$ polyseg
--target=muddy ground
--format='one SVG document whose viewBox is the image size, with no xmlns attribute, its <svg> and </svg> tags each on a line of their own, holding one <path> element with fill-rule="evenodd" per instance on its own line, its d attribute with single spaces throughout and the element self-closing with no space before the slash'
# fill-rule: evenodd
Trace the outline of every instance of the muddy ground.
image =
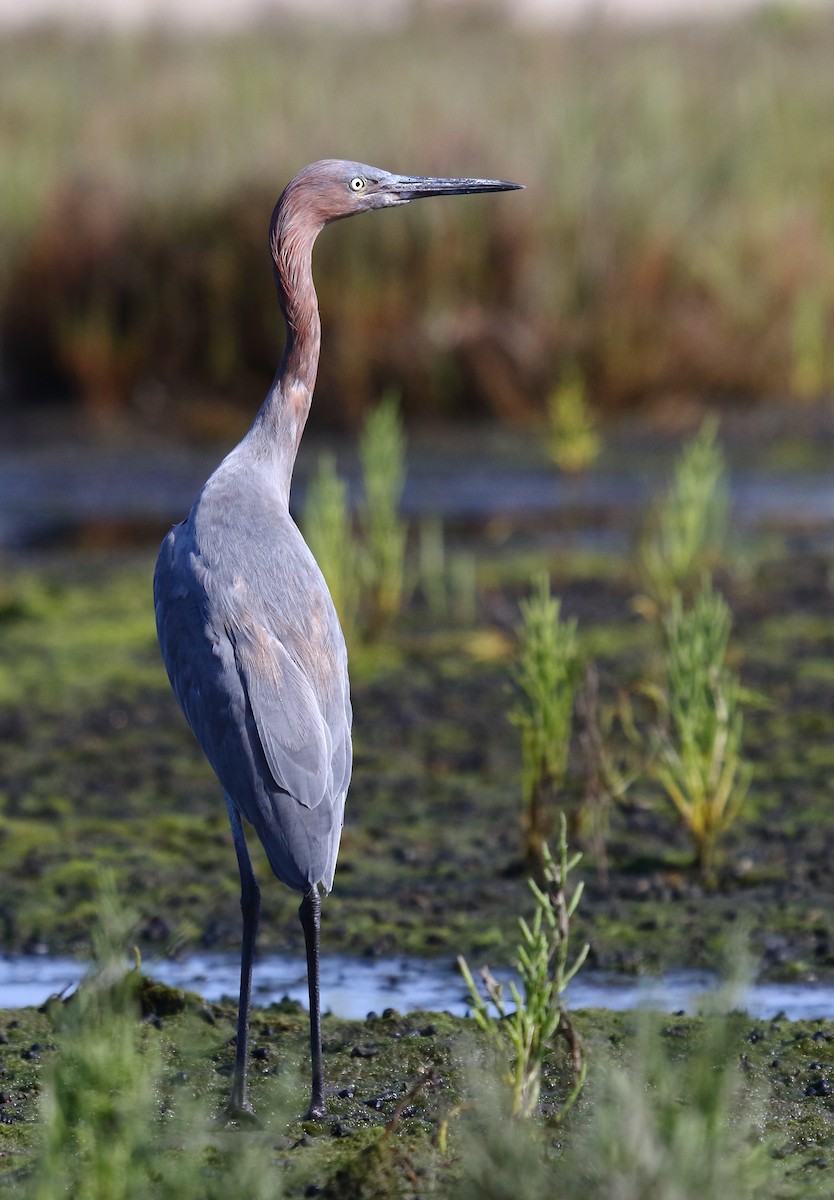
<svg viewBox="0 0 834 1200">
<path fill-rule="evenodd" d="M 300 1119 L 308 1097 L 306 1013 L 286 1001 L 252 1013 L 252 1094 L 260 1125 L 243 1129 L 219 1121 L 228 1093 L 234 1055 L 235 1006 L 203 1004 L 199 998 L 157 987 L 151 989 L 159 1012 L 148 1006 L 139 1037 L 145 1054 L 159 1064 L 154 1099 L 159 1153 L 167 1161 L 192 1153 L 193 1170 L 203 1173 L 207 1185 L 226 1160 L 254 1151 L 262 1155 L 277 1195 L 357 1200 L 434 1195 L 464 1198 L 550 1195 L 561 1181 L 572 1183 L 575 1196 L 582 1152 L 609 1070 L 627 1068 L 640 1073 L 645 1017 L 599 1011 L 576 1014 L 575 1025 L 591 1065 L 587 1085 L 563 1124 L 503 1127 L 489 1098 L 489 1080 L 495 1081 L 495 1062 L 472 1022 L 442 1014 L 384 1012 L 353 1023 L 326 1017 L 323 1030 L 328 1113 L 321 1121 Z M 735 1096 L 736 1132 L 718 1134 L 739 1152 L 759 1148 L 757 1200 L 786 1200 L 829 1195 L 833 1139 L 831 1022 L 757 1022 L 736 1013 L 721 1035 L 725 1056 L 713 1071 L 726 1067 Z M 65 1005 L 55 1000 L 41 1010 L 0 1011 L 0 1188 L 7 1195 L 28 1195 L 39 1146 L 39 1098 L 67 1034 Z M 689 1066 L 716 1035 L 715 1018 L 677 1017 L 662 1017 L 653 1024 L 660 1057 L 679 1101 L 692 1102 L 698 1076 Z M 553 1115 L 566 1096 L 570 1079 L 562 1049 L 551 1052 L 544 1070 L 542 1113 Z"/>
<path fill-rule="evenodd" d="M 180 715 L 157 656 L 149 604 L 151 556 L 54 559 L 6 575 L 0 609 L 4 659 L 0 681 L 0 791 L 4 815 L 0 843 L 0 938 L 7 949 L 86 952 L 100 866 L 110 865 L 137 915 L 137 941 L 159 953 L 238 945 L 238 892 L 233 850 L 217 785 Z M 726 938 L 741 922 L 750 932 L 755 959 L 764 975 L 807 978 L 834 971 L 831 862 L 834 846 L 830 793 L 834 748 L 834 619 L 828 562 L 809 539 L 796 533 L 724 567 L 719 577 L 735 616 L 732 658 L 748 691 L 744 747 L 755 769 L 744 813 L 724 841 L 717 883 L 708 889 L 696 873 L 684 828 L 647 767 L 611 811 L 603 839 L 581 813 L 588 777 L 578 716 L 566 788 L 553 802 L 568 811 L 575 840 L 586 852 L 581 871 L 586 883 L 576 935 L 590 940 L 593 965 L 640 973 L 675 966 L 719 966 Z M 511 961 L 517 917 L 531 907 L 520 856 L 519 732 L 510 724 L 512 632 L 527 576 L 510 555 L 501 569 L 485 563 L 475 619 L 464 623 L 428 613 L 417 594 L 398 631 L 381 646 L 356 652 L 353 665 L 356 759 L 335 889 L 324 905 L 325 949 L 360 954 L 470 955 L 497 964 Z M 637 693 L 641 683 L 663 679 L 657 630 L 632 610 L 636 582 L 627 560 L 578 551 L 551 562 L 554 591 L 563 598 L 563 613 L 578 618 L 583 661 L 597 666 L 603 709 L 631 688 L 637 725 L 647 739 L 655 714 Z M 261 947 L 300 949 L 295 896 L 266 879 L 265 863 L 257 860 L 265 886 Z M 641 760 L 614 727 L 611 752 L 625 768 Z"/>
</svg>

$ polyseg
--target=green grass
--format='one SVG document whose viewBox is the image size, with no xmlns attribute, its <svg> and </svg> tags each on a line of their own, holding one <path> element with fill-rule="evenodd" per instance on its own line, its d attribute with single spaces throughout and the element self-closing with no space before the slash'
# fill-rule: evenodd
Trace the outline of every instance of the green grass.
<svg viewBox="0 0 834 1200">
<path fill-rule="evenodd" d="M 553 859 L 546 844 L 542 848 L 544 886 L 540 888 L 532 877 L 528 882 L 535 900 L 534 918 L 528 923 L 523 917 L 518 918 L 521 938 L 516 947 L 515 969 L 521 982 L 523 994 L 512 979 L 509 984 L 510 1006 L 503 989 L 486 966 L 480 969 L 483 991 L 479 988 L 465 959 L 460 955 L 457 963 L 470 994 L 473 1018 L 492 1043 L 499 1067 L 511 1046 L 510 1064 L 500 1072 L 512 1095 L 511 1116 L 529 1118 L 538 1112 L 544 1063 L 559 1038 L 563 1042 L 574 1074 L 573 1085 L 559 1109 L 549 1117 L 555 1123 L 562 1120 L 576 1101 L 586 1078 L 587 1065 L 583 1050 L 567 1012 L 564 993 L 571 980 L 581 968 L 591 948 L 587 942 L 569 963 L 571 921 L 582 895 L 582 881 L 568 892 L 568 877 L 581 858 L 580 853 L 568 855 L 566 818 L 561 814 L 557 862 Z"/>
<path fill-rule="evenodd" d="M 363 577 L 369 640 L 378 637 L 398 616 L 403 605 L 406 544 L 408 527 L 399 510 L 406 474 L 406 441 L 397 396 L 392 393 L 383 397 L 366 418 L 359 440 L 359 453 L 362 470 L 363 496 L 359 511 L 359 517 L 363 538 Z"/>
</svg>

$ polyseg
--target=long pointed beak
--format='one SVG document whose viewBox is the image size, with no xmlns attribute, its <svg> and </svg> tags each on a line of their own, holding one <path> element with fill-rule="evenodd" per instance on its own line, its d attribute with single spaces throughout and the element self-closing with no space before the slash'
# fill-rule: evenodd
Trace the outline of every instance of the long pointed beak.
<svg viewBox="0 0 834 1200">
<path fill-rule="evenodd" d="M 450 178 L 393 176 L 390 181 L 386 181 L 384 190 L 396 196 L 399 201 L 404 202 L 426 197 L 517 190 L 522 189 L 524 185 L 508 181 L 472 178 Z"/>
</svg>

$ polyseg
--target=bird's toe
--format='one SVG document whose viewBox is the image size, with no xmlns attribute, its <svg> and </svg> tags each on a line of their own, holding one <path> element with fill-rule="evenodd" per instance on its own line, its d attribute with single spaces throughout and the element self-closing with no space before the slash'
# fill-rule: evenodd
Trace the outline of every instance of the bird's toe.
<svg viewBox="0 0 834 1200">
<path fill-rule="evenodd" d="M 248 1100 L 243 1102 L 230 1101 L 219 1115 L 219 1120 L 224 1123 L 237 1123 L 243 1128 L 260 1129 L 262 1125 Z"/>
</svg>

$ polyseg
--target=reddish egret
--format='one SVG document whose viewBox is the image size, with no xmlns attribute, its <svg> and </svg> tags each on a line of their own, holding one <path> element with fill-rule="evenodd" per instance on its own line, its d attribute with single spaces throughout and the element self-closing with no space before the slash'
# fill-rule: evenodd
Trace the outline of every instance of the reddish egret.
<svg viewBox="0 0 834 1200">
<path fill-rule="evenodd" d="M 240 1119 L 252 1115 L 247 1083 L 249 1011 L 253 956 L 261 898 L 248 853 L 242 817 L 255 828 L 276 878 L 303 895 L 299 911 L 305 938 L 309 989 L 312 1072 L 310 1118 L 325 1114 L 320 1025 L 319 978 L 320 887 L 326 895 L 333 882 L 351 766 L 351 712 L 345 644 L 327 586 L 288 509 L 292 471 L 311 403 L 320 350 L 320 321 L 311 267 L 313 241 L 327 223 L 365 211 L 403 204 L 424 197 L 510 190 L 522 185 L 495 180 L 407 177 L 354 162 L 323 160 L 306 167 L 287 185 L 272 214 L 269 236 L 279 300 L 287 325 L 285 349 L 272 387 L 246 435 L 205 483 L 186 520 L 173 528 L 162 545 L 155 574 L 154 593 L 159 641 L 173 690 L 224 791 L 240 873 L 243 929 L 236 1061 L 229 1113 Z"/>
</svg>

